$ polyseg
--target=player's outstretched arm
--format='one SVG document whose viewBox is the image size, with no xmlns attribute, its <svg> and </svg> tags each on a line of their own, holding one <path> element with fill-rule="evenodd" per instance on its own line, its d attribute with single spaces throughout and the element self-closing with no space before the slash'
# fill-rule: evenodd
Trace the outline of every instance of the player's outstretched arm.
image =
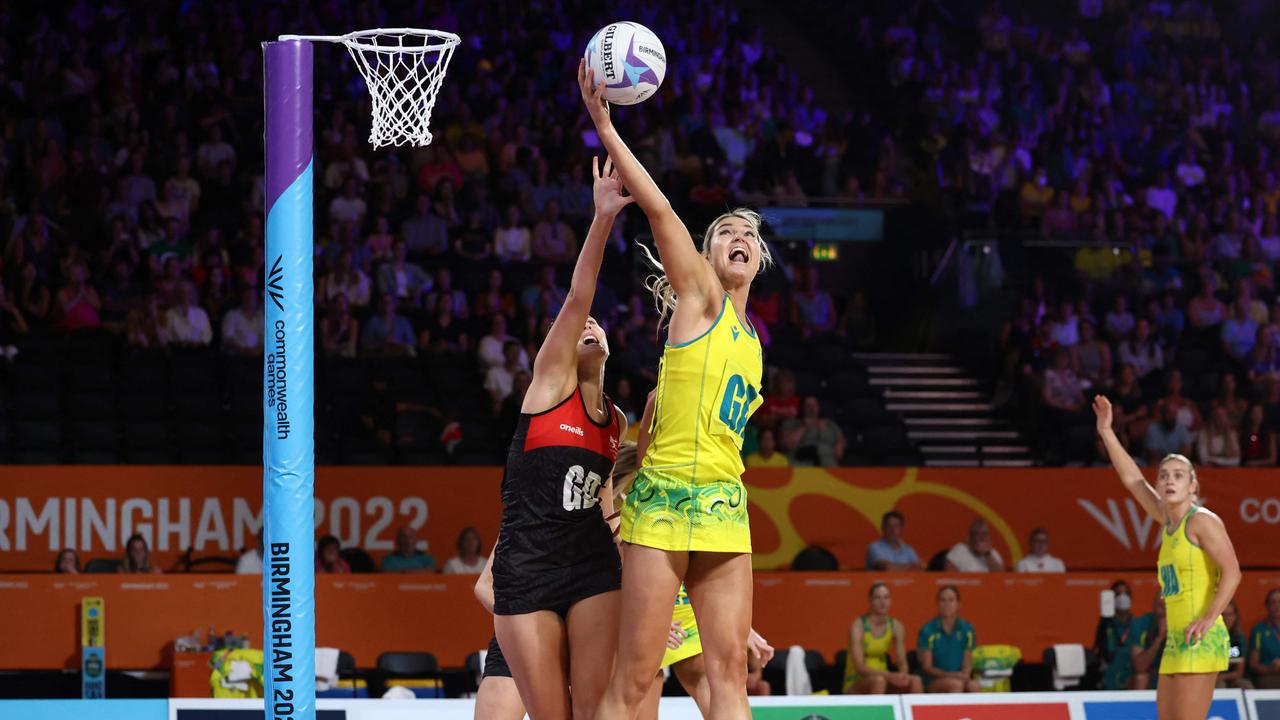
<svg viewBox="0 0 1280 720">
<path fill-rule="evenodd" d="M 1165 522 L 1164 514 L 1155 491 L 1146 481 L 1139 468 L 1125 449 L 1116 435 L 1112 426 L 1112 407 L 1110 401 L 1102 395 L 1094 397 L 1093 408 L 1095 413 L 1097 432 L 1103 441 L 1112 464 L 1124 485 L 1149 515 L 1161 523 Z"/>
<path fill-rule="evenodd" d="M 675 213 L 670 203 L 644 167 L 629 149 L 612 124 L 607 103 L 602 97 L 604 83 L 595 83 L 593 73 L 584 60 L 579 63 L 578 78 L 581 95 L 602 142 L 627 188 L 648 218 L 665 272 L 673 288 L 683 304 L 700 301 L 713 295 L 718 299 L 718 291 L 713 292 L 717 283 L 710 265 L 698 251 L 687 228 Z"/>
<path fill-rule="evenodd" d="M 631 196 L 622 194 L 623 184 L 607 158 L 602 168 L 598 158 L 593 157 L 593 188 L 595 207 L 593 220 L 576 262 L 572 279 L 564 304 L 543 341 L 534 362 L 533 375 L 525 402 L 526 406 L 536 409 L 543 409 L 563 399 L 570 386 L 577 383 L 577 348 L 592 305 L 606 241 L 618 212 L 634 201 Z"/>
</svg>

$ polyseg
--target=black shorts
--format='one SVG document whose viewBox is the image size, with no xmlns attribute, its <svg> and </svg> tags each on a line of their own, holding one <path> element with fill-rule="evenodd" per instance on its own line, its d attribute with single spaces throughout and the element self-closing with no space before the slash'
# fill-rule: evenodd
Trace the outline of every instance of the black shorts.
<svg viewBox="0 0 1280 720">
<path fill-rule="evenodd" d="M 483 673 L 483 678 L 494 677 L 512 677 L 512 674 L 503 655 L 495 634 L 491 639 L 489 643 L 484 666 Z"/>
<path fill-rule="evenodd" d="M 611 544 L 610 551 L 614 553 L 612 563 L 607 558 L 593 568 L 570 567 L 552 570 L 528 571 L 513 568 L 513 572 L 499 574 L 496 562 L 494 577 L 494 615 L 518 615 L 547 610 L 555 612 L 562 618 L 566 618 L 570 608 L 578 602 L 603 593 L 619 590 L 621 586 L 621 568 Z"/>
</svg>

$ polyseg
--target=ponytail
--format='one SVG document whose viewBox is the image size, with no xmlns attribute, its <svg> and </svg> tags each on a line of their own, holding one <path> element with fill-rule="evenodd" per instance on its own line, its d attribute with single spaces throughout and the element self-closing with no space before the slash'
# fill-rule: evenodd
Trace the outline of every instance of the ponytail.
<svg viewBox="0 0 1280 720">
<path fill-rule="evenodd" d="M 638 470 L 640 459 L 637 454 L 637 446 L 635 442 L 627 441 L 621 444 L 616 457 L 612 473 L 615 510 L 619 509 L 623 503 Z"/>
<path fill-rule="evenodd" d="M 656 309 L 659 315 L 659 327 L 669 322 L 677 304 L 677 296 L 666 274 L 664 266 L 647 246 L 637 243 L 647 260 L 652 265 L 656 272 L 645 279 L 645 287 L 653 296 Z M 700 254 L 709 261 L 709 248 L 713 234 L 718 225 L 728 218 L 739 218 L 749 223 L 756 232 L 757 245 L 761 255 L 760 271 L 764 270 L 774 265 L 771 251 L 759 232 L 764 220 L 760 214 L 748 208 L 736 208 L 717 217 L 705 230 L 700 250 Z"/>
<path fill-rule="evenodd" d="M 666 324 L 674 312 L 677 302 L 677 296 L 665 272 L 665 268 L 648 247 L 638 243 L 639 248 L 656 271 L 646 278 L 644 286 L 653 295 L 655 307 L 659 315 L 659 327 Z M 704 250 L 703 255 L 707 255 Z"/>
</svg>

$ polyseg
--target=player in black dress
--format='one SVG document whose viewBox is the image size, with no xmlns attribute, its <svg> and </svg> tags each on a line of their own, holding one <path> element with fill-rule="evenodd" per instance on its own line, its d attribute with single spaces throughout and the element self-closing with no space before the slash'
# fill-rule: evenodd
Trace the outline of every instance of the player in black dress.
<svg viewBox="0 0 1280 720">
<path fill-rule="evenodd" d="M 567 298 L 540 349 L 507 460 L 502 489 L 503 517 L 493 565 L 495 629 L 497 638 L 531 720 L 591 718 L 609 680 L 616 647 L 621 576 L 620 560 L 600 507 L 600 497 L 616 456 L 626 420 L 603 393 L 603 377 L 608 348 L 605 331 L 589 315 L 605 243 L 617 213 L 631 201 L 607 158 L 602 169 L 593 158 L 595 216 L 579 256 Z"/>
<path fill-rule="evenodd" d="M 482 678 L 477 690 L 474 708 L 474 720 L 523 720 L 526 714 L 524 706 L 507 663 L 495 636 L 490 639 L 483 664 Z M 491 551 L 485 566 L 474 587 L 475 597 L 488 612 L 493 613 L 494 601 L 492 568 L 495 554 Z"/>
</svg>

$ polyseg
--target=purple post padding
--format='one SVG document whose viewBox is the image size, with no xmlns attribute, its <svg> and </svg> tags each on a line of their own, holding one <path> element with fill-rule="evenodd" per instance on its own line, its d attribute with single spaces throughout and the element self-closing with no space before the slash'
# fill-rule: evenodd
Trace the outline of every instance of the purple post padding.
<svg viewBox="0 0 1280 720">
<path fill-rule="evenodd" d="M 315 720 L 314 485 L 314 350 L 312 100 L 313 47 L 307 40 L 265 43 L 266 267 L 264 310 L 264 485 L 263 679 L 265 720 Z"/>
<path fill-rule="evenodd" d="M 265 94 L 265 142 L 268 149 L 265 172 L 266 202 L 265 208 L 268 213 L 279 197 L 303 172 L 311 162 L 313 150 L 313 45 L 308 41 L 291 40 L 263 43 L 265 63 L 264 70 Z"/>
</svg>

